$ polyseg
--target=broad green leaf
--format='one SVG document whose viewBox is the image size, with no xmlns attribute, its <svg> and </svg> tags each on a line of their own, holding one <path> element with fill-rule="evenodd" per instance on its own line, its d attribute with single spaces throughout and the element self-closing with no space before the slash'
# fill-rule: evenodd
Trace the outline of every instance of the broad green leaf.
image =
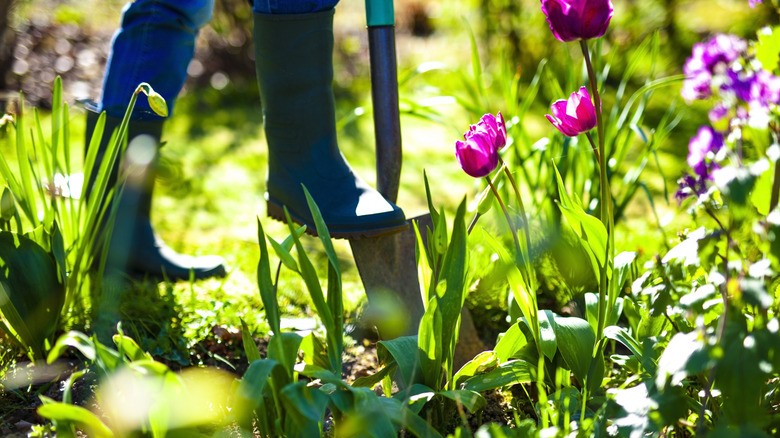
<svg viewBox="0 0 780 438">
<path fill-rule="evenodd" d="M 454 221 L 452 235 L 442 265 L 441 276 L 446 280 L 446 287 L 444 295 L 439 297 L 438 306 L 441 313 L 442 332 L 441 330 L 442 360 L 450 373 L 452 372 L 452 357 L 457 339 L 461 313 L 464 304 L 467 291 L 466 277 L 467 273 L 467 236 L 465 220 L 466 208 L 466 202 L 465 197 L 458 207 Z"/>
<path fill-rule="evenodd" d="M 544 355 L 550 360 L 552 360 L 558 348 L 555 329 L 555 325 L 552 316 L 550 316 L 552 313 L 548 311 L 543 311 L 538 314 L 540 328 L 541 350 Z"/>
<path fill-rule="evenodd" d="M 554 328 L 558 350 L 567 366 L 582 385 L 587 377 L 596 342 L 595 334 L 588 322 L 583 319 L 574 317 L 561 317 L 548 310 L 543 311 Z"/>
<path fill-rule="evenodd" d="M 422 381 L 427 385 L 436 389 L 440 389 L 442 377 L 442 368 L 444 365 L 444 360 L 443 355 L 446 350 L 442 333 L 442 315 L 438 305 L 439 299 L 435 295 L 429 299 L 427 308 L 421 320 L 419 333 L 417 338 L 419 347 L 418 351 L 419 361 L 422 373 Z"/>
<path fill-rule="evenodd" d="M 260 409 L 265 402 L 266 388 L 273 370 L 276 368 L 282 369 L 281 365 L 276 361 L 269 359 L 259 359 L 251 362 L 249 367 L 240 381 L 235 393 L 236 401 L 234 405 L 236 410 L 236 416 L 241 424 L 251 426 L 251 422 L 252 412 Z"/>
<path fill-rule="evenodd" d="M 303 338 L 299 349 L 303 352 L 303 358 L 306 364 L 313 365 L 328 369 L 331 365 L 328 356 L 326 347 L 315 333 L 313 331 Z"/>
<path fill-rule="evenodd" d="M 421 377 L 420 363 L 418 357 L 418 341 L 417 336 L 406 336 L 388 340 L 382 340 L 377 343 L 377 354 L 381 364 L 389 364 L 390 359 L 394 360 L 404 380 L 405 386 L 408 386 L 418 382 Z"/>
<path fill-rule="evenodd" d="M 486 405 L 486 401 L 484 397 L 477 392 L 469 390 L 452 390 L 440 392 L 438 394 L 465 406 L 468 411 L 472 413 L 475 413 L 482 410 Z"/>
<path fill-rule="evenodd" d="M 54 421 L 63 422 L 72 422 L 77 424 L 81 427 L 90 430 L 92 435 L 97 438 L 110 437 L 114 436 L 113 432 L 94 414 L 88 410 L 82 407 L 53 401 L 50 400 L 37 408 L 37 412 L 40 416 Z"/>
<path fill-rule="evenodd" d="M 534 381 L 536 374 L 536 366 L 522 360 L 512 360 L 501 364 L 495 369 L 486 373 L 477 375 L 469 379 L 464 383 L 463 388 L 464 389 L 476 392 L 481 392 L 493 389 L 509 386 L 520 383 L 528 383 Z"/>
<path fill-rule="evenodd" d="M 529 323 L 533 336 L 539 336 L 539 325 L 537 307 L 534 291 L 530 290 L 519 269 L 512 259 L 505 247 L 493 236 L 488 233 L 483 233 L 484 240 L 499 257 L 500 262 L 506 267 L 506 273 L 509 286 L 515 301 L 520 309 L 522 314 Z M 540 343 L 540 340 L 534 339 L 534 343 Z"/>
<path fill-rule="evenodd" d="M 391 398 L 393 398 L 403 402 L 407 406 L 417 415 L 426 404 L 435 397 L 435 391 L 431 388 L 423 384 L 416 383 L 400 391 Z"/>
<path fill-rule="evenodd" d="M 144 360 L 153 361 L 152 355 L 142 350 L 135 340 L 127 336 L 119 334 L 113 335 L 113 340 L 118 349 L 119 352 L 127 356 L 130 361 L 140 361 Z"/>
<path fill-rule="evenodd" d="M 642 346 L 629 334 L 627 330 L 618 326 L 612 325 L 604 328 L 604 336 L 608 338 L 619 342 L 629 349 L 633 355 L 640 359 L 642 358 Z"/>
<path fill-rule="evenodd" d="M 353 387 L 365 387 L 372 388 L 381 382 L 385 377 L 390 376 L 392 377 L 398 368 L 398 364 L 394 362 L 382 368 L 374 374 L 357 378 L 352 384 Z"/>
<path fill-rule="evenodd" d="M 328 401 L 328 396 L 319 390 L 307 386 L 307 383 L 302 381 L 285 386 L 281 391 L 281 395 L 282 403 L 287 414 L 286 423 L 284 427 L 287 436 L 293 438 L 302 438 L 319 436 L 321 432 L 321 427 L 320 425 L 323 420 Z"/>
<path fill-rule="evenodd" d="M 351 437 L 394 438 L 398 437 L 398 427 L 392 422 L 391 413 L 392 409 L 387 409 L 387 404 L 383 403 L 377 395 L 367 388 L 350 388 L 350 391 L 338 391 L 331 395 L 331 402 L 339 395 L 349 396 L 340 398 L 344 402 L 340 408 L 344 416 L 342 420 L 336 424 L 335 436 Z M 390 399 L 395 404 L 400 408 L 400 401 Z"/>
<path fill-rule="evenodd" d="M 706 369 L 712 364 L 704 340 L 700 338 L 698 331 L 688 333 L 678 333 L 674 335 L 659 358 L 655 381 L 656 386 L 662 390 L 669 385 L 678 387 L 688 375 L 698 373 Z"/>
<path fill-rule="evenodd" d="M 502 363 L 508 361 L 517 352 L 528 343 L 519 325 L 525 323 L 519 322 L 512 325 L 501 337 L 495 346 L 494 350 L 500 362 Z"/>
<path fill-rule="evenodd" d="M 294 333 L 281 333 L 272 335 L 269 341 L 267 353 L 267 357 L 276 361 L 281 365 L 286 372 L 289 379 L 293 381 L 294 366 L 298 356 L 299 347 L 302 341 L 302 337 Z"/>
<path fill-rule="evenodd" d="M 42 354 L 44 343 L 54 333 L 65 298 L 65 288 L 59 280 L 59 272 L 54 258 L 36 242 L 24 236 L 12 232 L 0 231 L 0 266 L 4 266 L 0 273 L 0 282 L 3 286 L 2 291 L 7 298 L 0 300 L 0 310 L 11 327 L 21 339 L 27 348 L 33 348 L 36 355 L 35 360 L 43 359 Z"/>
<path fill-rule="evenodd" d="M 378 400 L 383 406 L 383 408 L 393 423 L 402 428 L 406 429 L 418 437 L 441 438 L 441 435 L 426 421 L 409 408 L 402 404 L 394 398 L 382 397 Z"/>
<path fill-rule="evenodd" d="M 496 367 L 499 363 L 499 359 L 495 351 L 483 351 L 461 367 L 453 377 L 454 387 L 456 388 L 465 380 L 474 376 L 474 375 L 486 372 Z"/>
<path fill-rule="evenodd" d="M 242 329 L 242 341 L 243 347 L 247 360 L 250 364 L 255 361 L 262 359 L 262 358 L 256 344 L 255 343 L 249 328 L 243 318 L 240 318 L 240 321 Z"/>
<path fill-rule="evenodd" d="M 581 244 L 589 254 L 595 277 L 599 279 L 599 269 L 605 266 L 608 236 L 605 226 L 600 220 L 593 216 L 589 215 L 584 211 L 578 198 L 573 200 L 569 197 L 557 168 L 554 165 L 560 201 L 559 206 L 562 213 L 578 237 Z"/>
</svg>

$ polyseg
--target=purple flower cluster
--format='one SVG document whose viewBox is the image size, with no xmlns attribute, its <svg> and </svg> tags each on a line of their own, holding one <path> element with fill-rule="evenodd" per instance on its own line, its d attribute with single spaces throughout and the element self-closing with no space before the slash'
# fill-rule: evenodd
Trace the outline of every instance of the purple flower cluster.
<svg viewBox="0 0 780 438">
<path fill-rule="evenodd" d="M 767 70 L 751 68 L 751 63 L 744 62 L 748 46 L 746 41 L 732 35 L 718 34 L 708 41 L 694 45 L 692 55 L 686 62 L 683 69 L 686 76 L 681 92 L 686 101 L 705 99 L 717 94 L 720 98 L 714 105 L 710 113 L 711 122 L 716 123 L 729 115 L 745 121 L 749 117 L 764 118 L 769 113 L 770 105 L 780 104 L 780 79 Z"/>
<path fill-rule="evenodd" d="M 747 48 L 747 42 L 732 35 L 719 34 L 708 41 L 694 45 L 692 55 L 686 62 L 683 69 L 686 78 L 684 82 L 681 94 L 688 101 L 709 98 L 712 94 L 713 77 L 725 73 L 732 63 L 740 58 Z"/>
<path fill-rule="evenodd" d="M 507 133 L 503 117 L 499 111 L 496 116 L 486 113 L 476 125 L 471 125 L 469 130 L 464 135 L 464 141 L 456 141 L 456 156 L 463 170 L 472 177 L 479 178 L 486 176 L 498 166 L 498 151 L 506 145 Z"/>
<path fill-rule="evenodd" d="M 697 44 L 693 47 L 692 55 L 684 65 L 685 80 L 681 92 L 687 102 L 715 97 L 709 116 L 711 123 L 725 132 L 720 132 L 708 126 L 701 127 L 696 135 L 690 140 L 687 161 L 694 173 L 680 180 L 680 189 L 677 193 L 677 199 L 681 200 L 691 195 L 700 195 L 706 192 L 708 183 L 712 180 L 712 173 L 719 168 L 714 156 L 726 145 L 724 139 L 733 128 L 748 123 L 754 126 L 767 125 L 772 107 L 780 104 L 780 78 L 765 69 L 757 68 L 747 54 L 748 42 L 732 35 L 719 34 L 705 42 Z M 721 123 L 726 118 L 728 122 Z"/>
<path fill-rule="evenodd" d="M 712 173 L 720 167 L 715 160 L 716 154 L 725 146 L 724 136 L 709 126 L 702 126 L 694 137 L 689 142 L 687 162 L 693 171 L 695 175 L 686 175 L 678 181 L 679 185 L 679 189 L 675 195 L 676 199 L 680 202 L 689 196 L 694 195 L 698 196 L 707 192 L 707 183 L 712 180 Z"/>
</svg>

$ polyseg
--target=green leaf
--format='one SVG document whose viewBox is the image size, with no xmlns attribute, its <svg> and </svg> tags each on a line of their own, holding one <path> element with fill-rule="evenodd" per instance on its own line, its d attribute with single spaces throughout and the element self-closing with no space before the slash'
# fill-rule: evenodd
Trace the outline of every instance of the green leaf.
<svg viewBox="0 0 780 438">
<path fill-rule="evenodd" d="M 427 385 L 437 390 L 441 389 L 442 373 L 442 368 L 445 364 L 443 355 L 446 350 L 442 333 L 442 314 L 438 307 L 439 297 L 433 296 L 428 300 L 428 305 L 420 323 L 420 328 L 417 339 L 418 341 L 418 352 L 420 367 L 422 371 L 422 382 Z"/>
<path fill-rule="evenodd" d="M 370 375 L 357 378 L 352 384 L 353 387 L 365 387 L 372 388 L 382 381 L 386 376 L 391 376 L 395 373 L 398 368 L 397 363 L 393 362 L 393 363 L 384 367 L 375 373 Z"/>
<path fill-rule="evenodd" d="M 477 375 L 467 380 L 463 385 L 463 389 L 477 392 L 481 392 L 493 389 L 500 388 L 520 383 L 528 383 L 534 381 L 536 374 L 536 365 L 532 365 L 524 360 L 513 360 L 500 364 L 497 368 L 486 373 Z"/>
<path fill-rule="evenodd" d="M 307 364 L 329 369 L 330 367 L 330 363 L 326 347 L 315 333 L 313 331 L 303 338 L 300 348 L 303 353 L 303 359 Z"/>
<path fill-rule="evenodd" d="M 322 422 L 328 402 L 328 396 L 319 390 L 307 386 L 306 382 L 302 381 L 285 386 L 281 391 L 281 397 L 282 403 L 287 414 L 287 418 L 284 427 L 287 436 L 293 438 L 302 438 L 320 436 L 321 432 L 320 422 Z"/>
<path fill-rule="evenodd" d="M 297 252 L 299 265 L 301 269 L 300 273 L 306 285 L 318 315 L 328 331 L 334 330 L 334 318 L 326 301 L 320 284 L 318 275 L 305 251 L 300 239 L 295 237 L 295 227 L 289 214 L 285 207 L 285 214 L 289 230 L 293 236 Z"/>
<path fill-rule="evenodd" d="M 393 361 L 397 364 L 403 378 L 406 386 L 418 383 L 422 376 L 418 356 L 418 341 L 417 336 L 405 336 L 389 340 L 382 340 L 377 343 L 377 353 L 380 363 L 388 364 Z"/>
<path fill-rule="evenodd" d="M 240 321 L 242 329 L 242 341 L 243 347 L 247 360 L 250 364 L 255 361 L 262 359 L 256 344 L 255 343 L 249 328 L 243 318 L 240 318 Z"/>
<path fill-rule="evenodd" d="M 24 236 L 12 232 L 0 231 L 0 267 L 0 281 L 3 297 L 0 301 L 0 311 L 26 347 L 32 349 L 36 360 L 43 359 L 44 342 L 51 336 L 56 328 L 65 297 L 65 288 L 59 280 L 59 272 L 53 257 L 36 242 Z"/>
<path fill-rule="evenodd" d="M 284 266 L 293 271 L 299 272 L 298 266 L 294 258 L 290 253 L 288 248 L 286 248 L 281 244 L 277 242 L 268 236 L 268 240 L 273 248 L 275 252 Z M 302 226 L 299 230 L 303 228 Z"/>
<path fill-rule="evenodd" d="M 641 360 L 642 356 L 642 348 L 638 341 L 637 341 L 630 335 L 626 329 L 613 325 L 604 328 L 604 336 L 608 338 L 619 342 L 629 349 L 634 356 Z"/>
<path fill-rule="evenodd" d="M 475 375 L 486 372 L 498 366 L 499 362 L 499 358 L 495 351 L 483 351 L 461 367 L 453 377 L 454 387 L 458 387 L 465 380 L 474 376 Z"/>
<path fill-rule="evenodd" d="M 550 361 L 554 357 L 558 347 L 556 337 L 555 327 L 553 319 L 550 315 L 552 312 L 546 311 L 538 313 L 540 329 L 541 351 Z"/>
<path fill-rule="evenodd" d="M 486 405 L 486 401 L 484 397 L 477 392 L 469 390 L 452 390 L 440 392 L 438 394 L 454 401 L 466 407 L 472 414 L 482 410 Z"/>
<path fill-rule="evenodd" d="M 299 347 L 302 341 L 302 337 L 294 333 L 279 333 L 272 336 L 269 341 L 267 353 L 267 357 L 276 361 L 281 365 L 286 372 L 290 381 L 293 379 L 294 368 L 298 355 Z"/>
<path fill-rule="evenodd" d="M 135 340 L 127 336 L 119 334 L 113 335 L 113 341 L 117 346 L 119 351 L 127 356 L 130 361 L 139 361 L 144 360 L 153 361 L 152 355 L 142 350 Z"/>
<path fill-rule="evenodd" d="M 595 334 L 588 322 L 580 318 L 572 317 L 561 317 L 548 310 L 543 311 L 554 328 L 558 350 L 567 366 L 582 385 L 587 377 L 596 342 Z"/>
<path fill-rule="evenodd" d="M 768 27 L 759 30 L 757 37 L 758 41 L 755 47 L 755 54 L 758 61 L 762 64 L 763 68 L 771 72 L 776 72 L 780 66 L 780 26 L 776 26 L 772 28 Z"/>
<path fill-rule="evenodd" d="M 262 409 L 265 402 L 266 394 L 266 389 L 273 370 L 282 368 L 278 362 L 270 359 L 260 359 L 251 361 L 249 367 L 240 381 L 235 393 L 236 401 L 234 404 L 236 411 L 236 416 L 241 424 L 246 426 L 251 427 L 251 419 L 253 411 L 258 411 Z M 280 386 L 284 382 L 278 382 Z"/>
<path fill-rule="evenodd" d="M 525 323 L 519 322 L 512 325 L 501 337 L 498 341 L 494 349 L 499 361 L 502 363 L 507 361 L 511 358 L 523 347 L 529 344 L 519 325 Z"/>
<path fill-rule="evenodd" d="M 278 334 L 281 332 L 280 327 L 280 314 L 277 301 L 276 289 L 271 278 L 270 260 L 265 241 L 265 234 L 260 219 L 257 217 L 258 235 L 258 239 L 260 251 L 260 259 L 258 263 L 257 277 L 258 285 L 260 291 L 261 299 L 265 308 L 266 318 L 273 333 Z"/>
<path fill-rule="evenodd" d="M 595 277 L 599 279 L 599 269 L 605 266 L 608 236 L 604 224 L 597 218 L 588 214 L 584 211 L 578 198 L 572 200 L 567 193 L 559 172 L 556 166 L 554 166 L 560 200 L 559 206 L 562 213 L 574 232 L 579 238 L 579 242 L 588 253 L 590 258 Z"/>
<path fill-rule="evenodd" d="M 88 410 L 82 407 L 58 402 L 48 399 L 44 404 L 37 408 L 37 412 L 39 416 L 58 422 L 72 422 L 77 424 L 81 427 L 89 430 L 92 436 L 97 438 L 110 437 L 114 436 L 113 432 L 94 414 Z M 42 400 L 47 399 L 41 396 Z"/>
</svg>

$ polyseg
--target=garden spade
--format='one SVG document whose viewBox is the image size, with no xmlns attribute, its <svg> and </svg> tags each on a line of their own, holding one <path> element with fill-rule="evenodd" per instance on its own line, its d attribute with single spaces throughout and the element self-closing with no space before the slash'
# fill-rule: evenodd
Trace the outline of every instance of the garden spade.
<svg viewBox="0 0 780 438">
<path fill-rule="evenodd" d="M 352 252 L 369 300 L 370 308 L 369 314 L 374 316 L 381 337 L 387 339 L 402 335 L 415 333 L 424 312 L 415 254 L 415 235 L 413 223 L 417 224 L 422 236 L 426 236 L 426 227 L 432 227 L 432 222 L 429 214 L 408 219 L 409 229 L 393 235 L 355 240 L 349 240 Z M 395 43 L 394 9 L 392 0 L 366 0 L 366 8 L 369 42 L 371 84 L 376 152 L 377 189 L 389 201 L 396 203 L 399 188 L 402 160 L 402 148 Z M 461 325 L 461 350 L 469 359 L 481 350 L 482 345 L 476 335 L 469 313 L 464 310 Z"/>
</svg>

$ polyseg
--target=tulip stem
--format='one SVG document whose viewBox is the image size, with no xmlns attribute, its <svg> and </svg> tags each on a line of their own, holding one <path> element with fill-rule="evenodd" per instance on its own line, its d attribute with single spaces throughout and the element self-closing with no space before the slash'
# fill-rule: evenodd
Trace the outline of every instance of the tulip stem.
<svg viewBox="0 0 780 438">
<path fill-rule="evenodd" d="M 586 136 L 588 139 L 590 143 L 596 159 L 599 166 L 601 162 L 598 148 L 594 141 L 590 132 L 585 132 Z"/>
<path fill-rule="evenodd" d="M 526 247 L 521 255 L 529 273 L 531 272 L 530 253 L 531 244 L 530 237 L 530 226 L 522 198 L 517 184 L 512 174 L 501 158 L 499 156 L 499 161 L 505 172 L 515 193 L 520 211 L 522 222 L 523 220 L 524 234 Z M 529 284 L 529 288 L 534 286 Z"/>
<path fill-rule="evenodd" d="M 523 257 L 520 243 L 518 238 L 516 229 L 504 204 L 495 186 L 489 177 L 485 177 L 503 212 L 505 216 L 512 234 L 513 239 L 517 250 L 521 258 Z M 528 278 L 525 279 L 528 281 Z"/>
<path fill-rule="evenodd" d="M 605 226 L 608 238 L 605 261 L 600 270 L 600 278 L 597 331 L 596 336 L 597 341 L 602 338 L 606 314 L 606 302 L 609 288 L 608 281 L 608 271 L 613 262 L 614 241 L 611 192 L 607 175 L 607 160 L 605 148 L 605 137 L 600 96 L 598 89 L 597 78 L 591 60 L 586 40 L 580 40 L 580 46 L 582 50 L 588 73 L 593 101 L 597 118 L 598 148 L 598 155 L 600 174 L 601 197 L 600 201 L 601 211 L 601 221 Z"/>
</svg>

